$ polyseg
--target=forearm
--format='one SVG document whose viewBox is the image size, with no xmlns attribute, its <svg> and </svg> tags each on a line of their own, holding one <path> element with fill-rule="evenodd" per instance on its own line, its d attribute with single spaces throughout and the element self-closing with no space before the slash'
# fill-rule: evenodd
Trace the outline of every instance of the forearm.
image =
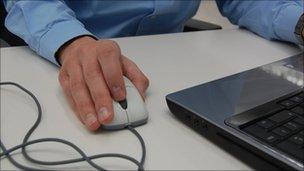
<svg viewBox="0 0 304 171">
<path fill-rule="evenodd" d="M 299 42 L 294 35 L 294 31 L 297 23 L 300 17 L 303 13 L 303 1 L 299 0 L 291 1 L 284 0 L 278 1 L 235 1 L 228 0 L 224 2 L 218 2 L 220 10 L 224 16 L 228 17 L 231 22 L 240 26 L 248 29 L 260 35 L 265 38 L 269 39 L 273 39 L 291 42 L 299 44 Z"/>
<path fill-rule="evenodd" d="M 10 31 L 20 37 L 35 51 L 40 55 L 45 58 L 54 63 L 57 64 L 54 56 L 56 52 L 64 43 L 73 38 L 82 35 L 92 35 L 84 27 L 82 23 L 77 20 L 72 10 L 67 7 L 64 3 L 58 0 L 59 1 L 5 1 L 6 8 L 8 12 L 8 14 L 6 18 L 5 25 Z"/>
</svg>

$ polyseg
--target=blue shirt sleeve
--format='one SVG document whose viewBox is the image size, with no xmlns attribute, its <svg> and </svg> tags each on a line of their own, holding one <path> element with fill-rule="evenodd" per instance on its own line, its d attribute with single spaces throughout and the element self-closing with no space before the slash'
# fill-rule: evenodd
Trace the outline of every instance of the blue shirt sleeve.
<svg viewBox="0 0 304 171">
<path fill-rule="evenodd" d="M 222 15 L 228 17 L 231 22 L 240 26 L 248 29 L 260 35 L 265 38 L 269 39 L 273 39 L 291 42 L 298 44 L 299 43 L 294 34 L 295 28 L 298 21 L 303 12 L 304 5 L 302 0 L 251 0 L 217 0 L 217 3 Z"/>
<path fill-rule="evenodd" d="M 37 1 L 5 0 L 4 3 L 8 14 L 5 21 L 5 25 L 11 32 L 20 37 L 35 51 L 40 55 L 53 63 L 58 65 L 54 56 L 57 50 L 66 42 L 70 40 L 75 37 L 82 35 L 93 35 L 85 29 L 82 23 L 77 20 L 73 11 L 67 7 L 65 3 L 59 0 L 47 1 Z"/>
</svg>

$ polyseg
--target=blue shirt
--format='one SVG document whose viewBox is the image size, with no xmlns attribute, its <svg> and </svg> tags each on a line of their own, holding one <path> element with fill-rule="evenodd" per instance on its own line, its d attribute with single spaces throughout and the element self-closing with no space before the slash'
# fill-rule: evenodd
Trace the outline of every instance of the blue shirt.
<svg viewBox="0 0 304 171">
<path fill-rule="evenodd" d="M 197 0 L 136 0 L 132 1 L 116 0 L 97 0 L 85 1 L 63 0 L 26 1 L 18 0 L 4 0 L 5 5 L 8 13 L 5 23 L 6 27 L 13 33 L 24 39 L 29 46 L 41 56 L 56 64 L 54 54 L 64 43 L 73 38 L 82 35 L 93 35 L 99 38 L 107 38 L 153 34 L 178 32 L 182 31 L 183 25 L 187 20 L 194 16 L 201 2 Z M 303 0 L 277 0 L 279 1 L 267 0 L 263 1 L 257 0 L 218 0 L 217 3 L 222 14 L 227 17 L 233 23 L 246 28 L 268 39 L 275 39 L 298 43 L 294 35 L 294 30 L 297 22 L 303 12 Z"/>
</svg>

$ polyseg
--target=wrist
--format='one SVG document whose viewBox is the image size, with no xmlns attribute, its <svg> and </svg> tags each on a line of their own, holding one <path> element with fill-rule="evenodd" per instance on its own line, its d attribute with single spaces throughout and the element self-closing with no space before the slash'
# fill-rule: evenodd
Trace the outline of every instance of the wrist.
<svg viewBox="0 0 304 171">
<path fill-rule="evenodd" d="M 68 41 L 61 46 L 57 51 L 55 55 L 55 57 L 57 61 L 59 64 L 60 65 L 62 64 L 67 53 L 72 50 L 82 46 L 88 43 L 95 42 L 97 39 L 94 37 L 90 35 L 82 35 L 77 37 L 76 37 Z"/>
</svg>

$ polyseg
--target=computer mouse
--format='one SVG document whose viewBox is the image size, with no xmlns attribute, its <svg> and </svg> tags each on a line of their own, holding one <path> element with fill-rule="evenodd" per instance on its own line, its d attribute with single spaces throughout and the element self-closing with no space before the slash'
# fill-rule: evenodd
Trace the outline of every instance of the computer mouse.
<svg viewBox="0 0 304 171">
<path fill-rule="evenodd" d="M 142 98 L 136 87 L 133 84 L 128 78 L 124 77 L 124 79 L 126 90 L 126 100 L 118 102 L 117 102 L 113 100 L 114 116 L 113 120 L 109 123 L 101 125 L 104 130 L 120 130 L 125 128 L 128 126 L 136 127 L 144 124 L 147 123 L 148 119 L 148 111 L 147 111 L 145 103 Z"/>
</svg>

